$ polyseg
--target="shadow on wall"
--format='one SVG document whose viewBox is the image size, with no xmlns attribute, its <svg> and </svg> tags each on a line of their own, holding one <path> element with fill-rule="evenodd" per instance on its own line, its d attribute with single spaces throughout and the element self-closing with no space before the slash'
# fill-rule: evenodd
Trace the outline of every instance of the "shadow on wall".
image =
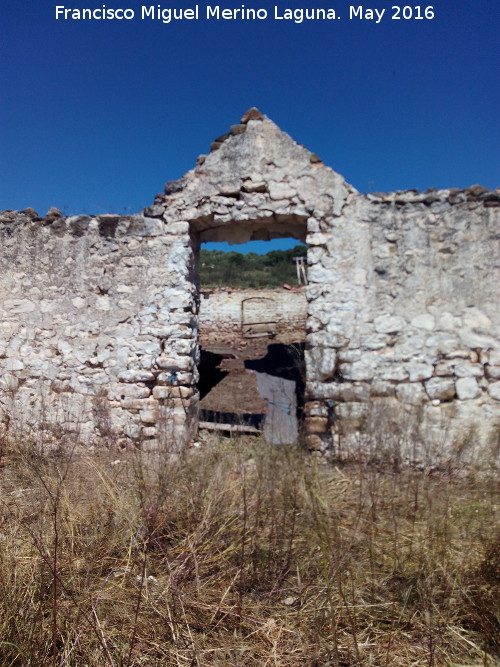
<svg viewBox="0 0 500 667">
<path fill-rule="evenodd" d="M 219 354 L 200 348 L 199 377 L 198 387 L 201 400 L 217 385 L 227 376 L 229 372 L 221 369 L 220 365 L 224 357 L 222 354 Z"/>
<path fill-rule="evenodd" d="M 268 346 L 267 354 L 262 359 L 248 360 L 245 361 L 245 368 L 254 371 L 289 380 L 295 382 L 295 387 L 297 403 L 297 417 L 300 421 L 303 413 L 305 390 L 305 362 L 304 357 L 305 343 L 295 343 L 288 345 L 277 343 Z"/>
<path fill-rule="evenodd" d="M 200 423 L 207 429 L 232 432 L 236 430 L 254 433 L 263 433 L 267 443 L 297 442 L 299 430 L 299 422 L 303 415 L 305 386 L 304 343 L 296 343 L 291 345 L 277 344 L 266 345 L 266 354 L 256 359 L 243 359 L 227 351 L 213 351 L 201 349 L 199 390 L 200 394 Z M 257 350 L 253 349 L 252 354 L 256 354 Z"/>
</svg>

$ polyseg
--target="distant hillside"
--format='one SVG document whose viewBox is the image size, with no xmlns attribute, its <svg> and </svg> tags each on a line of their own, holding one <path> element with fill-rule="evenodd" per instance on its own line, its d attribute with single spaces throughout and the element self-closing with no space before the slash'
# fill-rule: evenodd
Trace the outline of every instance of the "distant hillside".
<svg viewBox="0 0 500 667">
<path fill-rule="evenodd" d="M 250 287 L 254 288 L 269 287 L 277 287 L 285 283 L 292 285 L 297 285 L 296 266 L 293 257 L 306 256 L 307 249 L 306 245 L 298 245 L 290 249 L 273 251 L 263 255 L 259 255 L 255 253 L 242 254 L 237 252 L 226 252 L 215 250 L 201 250 L 200 259 L 200 282 L 202 287 Z"/>
</svg>

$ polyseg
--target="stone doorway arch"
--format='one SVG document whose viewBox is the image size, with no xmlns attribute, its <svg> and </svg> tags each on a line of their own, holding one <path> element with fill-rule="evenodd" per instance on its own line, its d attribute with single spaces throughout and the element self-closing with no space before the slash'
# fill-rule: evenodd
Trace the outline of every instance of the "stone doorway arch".
<svg viewBox="0 0 500 667">
<path fill-rule="evenodd" d="M 191 304 L 189 308 L 193 316 L 192 354 L 195 365 L 199 364 L 198 330 L 197 323 L 200 301 L 200 291 L 197 268 L 201 243 L 211 241 L 225 241 L 232 245 L 254 240 L 269 240 L 282 237 L 293 237 L 307 244 L 310 281 L 306 288 L 307 300 L 311 305 L 311 295 L 318 305 L 319 284 L 328 283 L 331 276 L 320 260 L 334 219 L 340 217 L 348 196 L 356 192 L 340 176 L 324 165 L 318 157 L 296 142 L 256 109 L 252 109 L 243 116 L 240 123 L 212 143 L 210 154 L 199 157 L 195 168 L 178 181 L 166 183 L 164 195 L 158 197 L 154 204 L 163 207 L 167 231 L 188 230 L 191 259 L 188 270 L 191 283 Z M 196 391 L 198 373 L 196 367 L 191 377 L 194 391 L 189 418 L 189 433 L 194 433 L 199 406 Z M 306 405 L 306 422 L 310 421 L 315 430 L 313 439 L 315 448 L 323 448 L 323 435 L 318 437 L 318 415 L 313 411 L 310 415 Z M 306 363 L 306 384 L 312 388 L 318 363 L 309 355 L 313 365 Z M 316 317 L 308 307 L 308 332 L 317 331 Z M 319 419 L 326 432 L 328 420 L 322 415 Z M 306 388 L 306 399 L 314 394 Z"/>
</svg>

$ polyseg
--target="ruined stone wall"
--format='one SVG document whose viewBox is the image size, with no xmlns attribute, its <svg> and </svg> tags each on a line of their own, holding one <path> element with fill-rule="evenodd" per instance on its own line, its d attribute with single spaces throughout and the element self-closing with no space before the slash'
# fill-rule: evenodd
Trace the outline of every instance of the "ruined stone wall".
<svg viewBox="0 0 500 667">
<path fill-rule="evenodd" d="M 409 450 L 400 453 L 402 459 L 439 462 L 467 449 L 487 465 L 490 449 L 498 440 L 500 416 L 499 227 L 500 193 L 479 188 L 363 196 L 254 108 L 213 144 L 211 154 L 199 158 L 196 167 L 178 181 L 171 182 L 139 216 L 62 217 L 56 212 L 42 220 L 31 210 L 0 215 L 0 411 L 5 422 L 14 417 L 37 425 L 51 421 L 90 440 L 102 437 L 155 443 L 172 429 L 172 443 L 186 440 L 196 431 L 198 402 L 197 384 L 199 289 L 195 266 L 202 241 L 242 242 L 292 236 L 308 243 L 305 439 L 309 449 L 320 451 L 381 452 L 384 438 L 399 434 Z M 233 306 L 213 320 L 201 306 L 202 327 L 232 316 Z"/>
<path fill-rule="evenodd" d="M 443 458 L 450 457 L 450 447 L 475 430 L 472 446 L 476 454 L 493 442 L 500 416 L 500 321 L 498 312 L 499 238 L 499 193 L 477 187 L 461 192 L 453 190 L 423 193 L 411 192 L 353 197 L 330 229 L 310 234 L 309 286 L 308 387 L 310 421 L 309 446 L 324 447 L 322 436 L 335 418 L 338 432 L 360 432 L 376 406 L 408 422 L 417 421 L 430 449 L 430 458 L 436 458 L 440 445 Z M 423 459 L 428 453 L 422 450 L 411 455 Z M 326 288 L 328 276 L 332 278 L 331 287 Z"/>
<path fill-rule="evenodd" d="M 1 375 L 0 412 L 10 420 L 39 428 L 43 424 L 56 424 L 87 441 L 109 438 L 154 439 L 158 434 L 157 428 L 167 414 L 171 425 L 180 426 L 175 436 L 180 436 L 189 414 L 193 413 L 193 382 L 195 370 L 195 338 L 193 308 L 195 290 L 189 234 L 187 224 L 170 225 L 166 231 L 162 221 L 141 216 L 59 217 L 39 218 L 29 209 L 25 214 L 3 213 L 0 224 L 1 274 L 0 371 Z"/>
<path fill-rule="evenodd" d="M 303 342 L 305 338 L 307 306 L 305 287 L 289 290 L 283 288 L 269 289 L 239 289 L 219 288 L 215 290 L 201 290 L 199 318 L 199 333 L 201 341 L 224 341 L 231 342 L 259 334 L 260 323 L 265 327 L 269 324 L 274 336 L 279 340 L 286 337 L 286 342 Z"/>
</svg>

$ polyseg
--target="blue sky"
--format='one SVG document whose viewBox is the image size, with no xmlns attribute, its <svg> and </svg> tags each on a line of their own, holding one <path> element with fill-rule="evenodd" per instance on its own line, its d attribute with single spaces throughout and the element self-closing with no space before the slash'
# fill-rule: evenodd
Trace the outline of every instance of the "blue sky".
<svg viewBox="0 0 500 667">
<path fill-rule="evenodd" d="M 64 0 L 3 0 L 0 81 L 2 101 L 0 108 L 0 209 L 33 207 L 43 215 L 52 204 L 69 213 L 134 212 L 147 205 L 167 180 L 178 178 L 194 165 L 197 155 L 208 152 L 210 142 L 238 120 L 247 107 L 256 105 L 299 142 L 318 154 L 360 191 L 387 191 L 416 187 L 466 187 L 477 182 L 491 188 L 499 184 L 498 2 L 491 0 L 449 0 L 434 3 L 434 20 L 349 20 L 347 2 L 313 2 L 314 7 L 334 7 L 341 20 L 297 24 L 291 21 L 184 21 L 166 25 L 157 21 L 56 21 L 54 7 Z M 107 8 L 128 7 L 140 13 L 138 0 L 108 1 Z M 103 2 L 72 0 L 70 8 L 102 7 Z M 248 0 L 244 6 L 272 10 L 274 3 Z M 295 1 L 277 3 L 280 9 L 312 6 Z M 362 7 L 386 8 L 390 16 L 392 3 L 382 2 Z M 176 2 L 161 7 L 193 7 L 196 3 Z M 242 3 L 225 2 L 224 7 L 242 7 Z M 199 3 L 202 14 L 207 3 Z"/>
</svg>

